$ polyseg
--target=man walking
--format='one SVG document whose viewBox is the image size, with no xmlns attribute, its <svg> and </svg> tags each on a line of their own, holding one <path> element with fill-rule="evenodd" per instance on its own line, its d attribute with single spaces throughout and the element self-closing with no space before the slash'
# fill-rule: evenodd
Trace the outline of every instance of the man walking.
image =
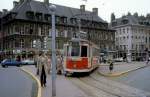
<svg viewBox="0 0 150 97">
<path fill-rule="evenodd" d="M 39 61 L 38 68 L 37 68 L 39 71 L 40 80 L 42 88 L 44 85 L 46 88 L 46 84 L 47 70 L 47 61 L 45 57 L 43 52 L 42 51 L 39 55 Z"/>
<path fill-rule="evenodd" d="M 111 73 L 112 73 L 113 67 L 113 62 L 110 62 L 109 68 L 110 72 Z"/>
</svg>

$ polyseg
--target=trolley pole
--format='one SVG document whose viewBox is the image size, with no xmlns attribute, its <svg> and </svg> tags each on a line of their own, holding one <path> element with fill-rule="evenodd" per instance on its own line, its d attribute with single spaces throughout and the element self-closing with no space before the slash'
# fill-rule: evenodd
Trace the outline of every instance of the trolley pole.
<svg viewBox="0 0 150 97">
<path fill-rule="evenodd" d="M 55 30 L 55 14 L 56 6 L 54 5 L 52 5 L 51 4 L 50 9 L 52 13 L 52 97 L 56 97 L 56 61 L 55 63 L 56 59 L 56 55 L 55 44 L 55 37 L 56 37 L 55 33 L 56 35 Z"/>
</svg>

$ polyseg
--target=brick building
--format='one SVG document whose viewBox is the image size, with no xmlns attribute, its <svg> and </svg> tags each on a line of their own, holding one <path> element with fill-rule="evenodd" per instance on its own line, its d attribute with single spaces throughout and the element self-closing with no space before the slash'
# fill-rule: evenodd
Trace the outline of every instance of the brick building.
<svg viewBox="0 0 150 97">
<path fill-rule="evenodd" d="M 49 7 L 51 4 L 48 0 L 44 0 L 43 2 L 31 0 L 20 0 L 19 2 L 15 1 L 13 2 L 13 6 L 12 10 L 9 11 L 5 9 L 4 8 L 2 12 L 0 12 L 0 35 L 2 36 L 0 39 L 0 50 L 4 53 L 0 53 L 3 54 L 8 55 L 12 55 L 13 58 L 15 54 L 24 52 L 25 53 L 30 52 L 28 51 L 44 50 L 48 50 L 52 47 L 51 46 L 47 46 L 46 44 L 47 38 L 50 42 L 51 40 L 51 12 Z M 88 38 L 91 42 L 92 41 L 98 45 L 101 49 L 113 50 L 114 48 L 114 30 L 112 30 L 108 29 L 108 23 L 100 18 L 98 15 L 98 8 L 93 8 L 92 11 L 86 11 L 85 9 L 85 5 L 81 5 L 79 9 L 75 8 L 68 7 L 60 5 L 56 5 L 56 49 L 61 49 L 63 48 L 63 44 L 69 40 L 70 40 L 74 33 L 78 31 L 78 19 L 80 19 L 81 31 L 87 32 L 88 34 Z"/>
</svg>

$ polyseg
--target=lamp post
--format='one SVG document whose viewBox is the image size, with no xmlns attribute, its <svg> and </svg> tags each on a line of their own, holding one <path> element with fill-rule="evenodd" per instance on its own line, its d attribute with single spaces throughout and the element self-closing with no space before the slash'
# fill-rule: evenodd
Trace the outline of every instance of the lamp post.
<svg viewBox="0 0 150 97">
<path fill-rule="evenodd" d="M 55 63 L 56 59 L 56 55 L 55 44 L 55 35 L 56 37 L 55 33 L 56 35 L 55 30 L 55 16 L 56 6 L 55 5 L 51 5 L 50 8 L 50 9 L 52 13 L 52 97 L 55 97 L 56 95 L 56 61 Z"/>
</svg>

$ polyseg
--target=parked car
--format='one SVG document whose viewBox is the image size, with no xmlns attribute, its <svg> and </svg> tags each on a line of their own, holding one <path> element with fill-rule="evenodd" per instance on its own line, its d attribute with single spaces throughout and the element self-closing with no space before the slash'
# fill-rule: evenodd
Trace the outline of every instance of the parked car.
<svg viewBox="0 0 150 97">
<path fill-rule="evenodd" d="M 119 57 L 121 58 L 115 58 L 114 61 L 117 62 L 123 62 L 123 60 L 124 62 L 123 57 Z"/>
<path fill-rule="evenodd" d="M 22 63 L 22 65 L 36 65 L 36 62 L 33 60 L 28 59 L 21 61 Z"/>
<path fill-rule="evenodd" d="M 19 61 L 14 60 L 16 59 L 4 59 L 1 63 L 2 67 L 14 66 L 18 66 L 18 68 L 21 64 L 21 62 Z"/>
</svg>

